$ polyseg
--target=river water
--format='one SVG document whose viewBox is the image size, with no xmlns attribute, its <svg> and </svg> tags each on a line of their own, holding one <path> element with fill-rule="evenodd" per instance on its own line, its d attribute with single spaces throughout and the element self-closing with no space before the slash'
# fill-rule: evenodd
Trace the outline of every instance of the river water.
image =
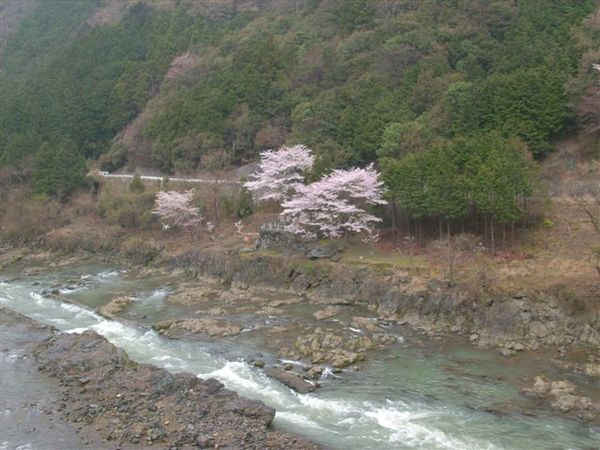
<svg viewBox="0 0 600 450">
<path fill-rule="evenodd" d="M 547 412 L 536 411 L 535 415 L 519 413 L 527 408 L 527 401 L 520 395 L 517 380 L 534 374 L 535 365 L 506 365 L 495 353 L 478 350 L 466 345 L 427 343 L 405 336 L 390 350 L 369 359 L 359 372 L 347 371 L 339 374 L 339 379 L 325 378 L 320 389 L 310 394 L 298 394 L 266 376 L 246 362 L 249 356 L 256 353 L 259 344 L 244 333 L 235 338 L 195 343 L 167 340 L 150 330 L 148 323 L 173 314 L 173 308 L 164 301 L 169 292 L 166 281 L 158 278 L 143 280 L 129 279 L 125 271 L 81 267 L 72 270 L 8 279 L 1 282 L 0 304 L 66 332 L 76 333 L 91 329 L 104 336 L 115 345 L 124 349 L 133 360 L 162 367 L 174 372 L 187 371 L 203 378 L 216 378 L 242 396 L 260 400 L 276 409 L 275 428 L 304 435 L 331 448 L 346 449 L 583 449 L 600 449 L 600 429 Z M 130 313 L 146 320 L 119 322 L 105 319 L 93 310 L 117 294 L 135 297 Z M 45 298 L 41 292 L 59 284 L 63 285 L 70 279 L 72 287 L 63 289 L 57 298 Z"/>
</svg>

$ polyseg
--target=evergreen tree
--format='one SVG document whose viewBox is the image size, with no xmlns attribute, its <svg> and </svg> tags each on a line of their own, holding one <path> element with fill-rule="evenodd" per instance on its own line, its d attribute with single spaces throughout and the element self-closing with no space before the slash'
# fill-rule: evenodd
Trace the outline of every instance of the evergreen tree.
<svg viewBox="0 0 600 450">
<path fill-rule="evenodd" d="M 139 174 L 135 173 L 132 180 L 129 185 L 129 190 L 134 193 L 140 193 L 144 192 L 145 188 L 145 186 Z"/>
<path fill-rule="evenodd" d="M 239 194 L 236 205 L 236 209 L 235 211 L 236 217 L 241 219 L 250 215 L 254 212 L 254 208 L 253 195 L 246 187 L 242 185 Z"/>
<path fill-rule="evenodd" d="M 46 143 L 39 149 L 35 169 L 33 175 L 33 181 L 34 193 L 42 195 L 55 196 L 61 201 L 76 189 L 84 185 L 86 181 L 86 175 L 87 169 L 85 160 L 73 142 L 66 138 L 55 144 Z"/>
</svg>

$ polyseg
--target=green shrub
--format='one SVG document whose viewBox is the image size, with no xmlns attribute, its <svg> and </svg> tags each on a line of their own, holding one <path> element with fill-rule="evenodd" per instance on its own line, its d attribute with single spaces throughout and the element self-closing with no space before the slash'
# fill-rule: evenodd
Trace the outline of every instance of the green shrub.
<svg viewBox="0 0 600 450">
<path fill-rule="evenodd" d="M 235 209 L 236 217 L 241 219 L 250 215 L 254 212 L 254 204 L 252 194 L 246 188 L 242 186 L 240 190 Z"/>
<path fill-rule="evenodd" d="M 544 218 L 542 222 L 542 227 L 546 229 L 550 229 L 554 227 L 555 224 L 553 220 L 549 218 Z"/>
<path fill-rule="evenodd" d="M 135 174 L 132 180 L 129 185 L 129 191 L 133 193 L 141 193 L 145 191 L 145 186 L 140 177 L 139 174 Z"/>
<path fill-rule="evenodd" d="M 100 196 L 98 203 L 98 213 L 112 225 L 118 225 L 127 229 L 149 228 L 157 221 L 151 211 L 154 204 L 154 193 L 127 193 L 115 194 L 110 189 L 105 189 Z"/>
</svg>

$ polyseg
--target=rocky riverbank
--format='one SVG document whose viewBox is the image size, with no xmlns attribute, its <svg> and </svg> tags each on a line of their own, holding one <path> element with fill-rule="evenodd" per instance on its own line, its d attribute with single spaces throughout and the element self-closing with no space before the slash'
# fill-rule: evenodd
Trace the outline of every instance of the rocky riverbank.
<svg viewBox="0 0 600 450">
<path fill-rule="evenodd" d="M 244 335 L 261 342 L 261 347 L 279 357 L 281 361 L 264 361 L 260 355 L 251 361 L 268 375 L 302 392 L 318 387 L 321 376 L 356 365 L 394 344 L 400 336 L 414 330 L 432 339 L 446 340 L 459 339 L 480 347 L 494 347 L 510 361 L 543 351 L 564 373 L 571 372 L 576 383 L 597 384 L 600 362 L 600 320 L 596 312 L 577 309 L 558 292 L 521 291 L 517 292 L 477 290 L 473 291 L 464 286 L 449 287 L 437 279 L 415 272 L 347 265 L 334 261 L 311 261 L 274 255 L 192 251 L 165 257 L 153 267 L 138 268 L 129 272 L 141 279 L 161 272 L 178 281 L 165 301 L 175 306 L 185 308 L 186 315 L 154 323 L 154 328 L 168 338 L 190 340 L 213 338 L 233 338 L 243 331 Z M 573 408 L 555 401 L 551 389 L 530 396 L 553 408 L 592 421 L 597 420 L 597 399 L 573 403 Z M 129 302 L 118 298 L 99 311 L 105 315 L 118 318 L 127 308 Z M 529 393 L 536 379 L 523 380 L 524 393 Z"/>
<path fill-rule="evenodd" d="M 202 380 L 190 374 L 172 374 L 163 369 L 135 363 L 122 351 L 91 330 L 81 334 L 65 334 L 37 324 L 17 314 L 2 309 L 3 328 L 8 316 L 22 328 L 35 330 L 46 337 L 21 356 L 35 359 L 38 370 L 56 380 L 56 399 L 51 408 L 66 421 L 95 432 L 95 438 L 85 436 L 82 441 L 94 448 L 146 448 L 150 446 L 173 449 L 216 448 L 315 449 L 320 447 L 301 438 L 270 430 L 269 426 L 276 412 L 259 401 L 247 400 L 224 388 L 221 383 L 214 379 Z"/>
<path fill-rule="evenodd" d="M 334 315 L 335 306 L 365 305 L 378 319 L 412 327 L 429 336 L 464 335 L 474 344 L 483 347 L 496 347 L 508 356 L 524 350 L 535 350 L 543 347 L 580 345 L 600 348 L 600 310 L 585 306 L 594 302 L 570 297 L 568 289 L 559 287 L 543 291 L 527 289 L 517 290 L 502 290 L 470 285 L 449 286 L 444 281 L 417 271 L 400 271 L 385 267 L 353 266 L 331 261 L 313 261 L 276 255 L 252 254 L 236 254 L 191 251 L 171 257 L 161 263 L 172 270 L 184 272 L 188 277 L 215 280 L 246 297 L 261 297 L 266 292 L 286 293 L 323 306 L 322 317 Z M 600 285 L 596 285 L 587 295 L 589 299 L 600 298 Z"/>
</svg>

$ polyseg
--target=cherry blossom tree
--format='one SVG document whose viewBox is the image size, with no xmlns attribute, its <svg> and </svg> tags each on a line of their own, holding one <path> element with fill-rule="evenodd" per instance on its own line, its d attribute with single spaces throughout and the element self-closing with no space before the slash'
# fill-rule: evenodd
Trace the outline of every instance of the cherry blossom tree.
<svg viewBox="0 0 600 450">
<path fill-rule="evenodd" d="M 383 193 L 383 182 L 379 180 L 379 173 L 374 169 L 373 164 L 364 169 L 336 170 L 318 181 L 306 186 L 302 185 L 292 199 L 283 202 L 283 210 L 282 215 L 288 223 L 286 230 L 307 239 L 314 239 L 318 237 L 323 237 L 335 239 L 354 234 L 364 233 L 368 236 L 374 236 L 373 231 L 374 224 L 382 220 L 366 211 L 369 206 L 386 204 L 382 197 Z"/>
<path fill-rule="evenodd" d="M 281 202 L 290 199 L 294 193 L 304 186 L 304 177 L 303 172 L 312 168 L 314 160 L 311 150 L 303 145 L 296 145 L 291 147 L 281 147 L 278 151 L 268 150 L 261 153 L 261 159 L 258 172 L 253 176 L 251 180 L 245 183 L 245 187 L 253 193 L 255 201 L 259 202 L 274 201 Z"/>
<path fill-rule="evenodd" d="M 200 209 L 191 205 L 193 197 L 193 188 L 184 192 L 170 191 L 161 191 L 157 192 L 155 200 L 155 207 L 152 212 L 160 217 L 167 227 L 174 226 L 187 230 L 191 233 L 193 229 L 200 225 L 203 219 L 200 213 Z"/>
</svg>

